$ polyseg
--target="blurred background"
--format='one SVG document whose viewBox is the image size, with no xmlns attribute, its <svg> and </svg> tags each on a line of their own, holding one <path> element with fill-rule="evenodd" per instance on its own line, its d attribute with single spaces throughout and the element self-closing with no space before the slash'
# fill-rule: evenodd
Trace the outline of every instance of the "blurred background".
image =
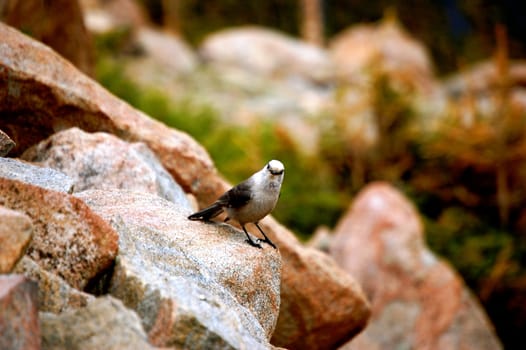
<svg viewBox="0 0 526 350">
<path fill-rule="evenodd" d="M 232 183 L 240 182 L 272 158 L 283 160 L 287 170 L 281 199 L 273 215 L 306 242 L 320 245 L 319 235 L 331 230 L 351 204 L 354 196 L 369 182 L 383 180 L 395 185 L 411 199 L 421 214 L 429 247 L 456 268 L 485 308 L 506 348 L 516 348 L 526 327 L 526 67 L 526 2 L 516 0 L 367 1 L 279 0 L 259 1 L 133 0 L 84 0 L 77 2 L 58 0 L 43 6 L 40 1 L 0 1 L 0 15 L 4 21 L 49 44 L 115 94 L 156 119 L 187 132 L 205 146 L 221 173 Z M 74 16 L 82 16 L 87 29 L 69 24 Z"/>
</svg>

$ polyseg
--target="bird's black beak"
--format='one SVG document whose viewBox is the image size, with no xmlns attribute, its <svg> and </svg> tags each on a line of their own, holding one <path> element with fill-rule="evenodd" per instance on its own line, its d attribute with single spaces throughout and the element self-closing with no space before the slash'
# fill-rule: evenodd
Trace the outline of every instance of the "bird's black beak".
<svg viewBox="0 0 526 350">
<path fill-rule="evenodd" d="M 277 170 L 269 169 L 270 173 L 273 175 L 280 175 L 284 172 L 283 168 L 282 170 Z"/>
</svg>

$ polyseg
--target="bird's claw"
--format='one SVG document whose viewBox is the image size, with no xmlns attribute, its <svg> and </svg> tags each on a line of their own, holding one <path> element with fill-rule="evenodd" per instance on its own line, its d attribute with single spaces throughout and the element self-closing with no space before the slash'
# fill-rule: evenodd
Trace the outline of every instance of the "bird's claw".
<svg viewBox="0 0 526 350">
<path fill-rule="evenodd" d="M 258 239 L 258 242 L 263 242 L 268 244 L 274 248 L 275 249 L 277 249 L 277 247 L 273 242 L 268 239 Z"/>
<path fill-rule="evenodd" d="M 261 244 L 259 242 L 261 241 L 258 239 L 255 241 L 254 241 L 250 239 L 245 240 L 252 246 L 258 248 L 262 248 Z"/>
<path fill-rule="evenodd" d="M 267 239 L 263 239 L 257 238 L 254 243 L 256 243 L 258 247 L 262 247 L 260 243 L 266 243 L 273 247 L 275 249 L 277 249 L 277 246 L 271 241 Z M 254 246 L 256 246 L 255 244 Z"/>
</svg>

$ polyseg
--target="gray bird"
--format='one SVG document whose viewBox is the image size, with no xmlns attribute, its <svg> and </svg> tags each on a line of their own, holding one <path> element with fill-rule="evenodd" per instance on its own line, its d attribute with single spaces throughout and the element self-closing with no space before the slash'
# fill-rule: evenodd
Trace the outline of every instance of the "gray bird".
<svg viewBox="0 0 526 350">
<path fill-rule="evenodd" d="M 274 208 L 280 195 L 280 190 L 284 175 L 284 166 L 279 160 L 271 160 L 264 168 L 254 174 L 249 178 L 235 186 L 223 194 L 210 206 L 189 216 L 188 219 L 195 220 L 208 221 L 226 210 L 227 216 L 224 222 L 231 219 L 236 220 L 240 224 L 248 239 L 248 243 L 255 247 L 262 248 L 258 240 L 254 241 L 248 233 L 245 227 L 246 223 L 254 223 L 265 238 L 262 242 L 266 242 L 274 248 L 276 248 L 275 244 L 270 240 L 258 224 L 259 221 L 270 213 Z"/>
</svg>

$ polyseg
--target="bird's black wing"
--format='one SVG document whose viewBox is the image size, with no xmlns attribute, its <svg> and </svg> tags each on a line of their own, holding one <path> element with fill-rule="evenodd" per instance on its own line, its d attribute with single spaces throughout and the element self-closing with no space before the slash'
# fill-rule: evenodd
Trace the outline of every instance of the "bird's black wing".
<svg viewBox="0 0 526 350">
<path fill-rule="evenodd" d="M 222 195 L 217 201 L 226 207 L 234 208 L 238 208 L 242 207 L 248 203 L 252 199 L 249 182 L 244 181 L 234 187 Z"/>
</svg>

